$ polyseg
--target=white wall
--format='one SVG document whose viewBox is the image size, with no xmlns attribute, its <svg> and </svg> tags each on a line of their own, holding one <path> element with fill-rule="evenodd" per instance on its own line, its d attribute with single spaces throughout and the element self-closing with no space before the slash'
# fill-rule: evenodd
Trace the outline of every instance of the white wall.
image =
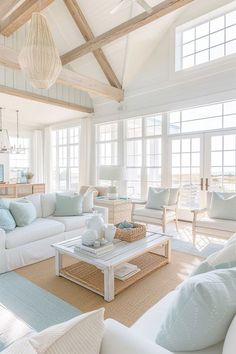
<svg viewBox="0 0 236 354">
<path fill-rule="evenodd" d="M 226 58 L 220 59 L 213 62 L 200 65 L 194 68 L 179 72 L 175 72 L 175 29 L 176 27 L 216 9 L 218 7 L 232 3 L 236 7 L 236 3 L 228 0 L 216 0 L 212 1 L 198 0 L 187 6 L 176 21 L 166 32 L 148 60 L 135 78 L 125 86 L 125 100 L 120 104 L 99 99 L 95 100 L 95 117 L 94 122 L 100 122 L 121 119 L 146 114 L 150 114 L 214 102 L 216 101 L 236 98 L 236 55 L 232 55 Z"/>
</svg>

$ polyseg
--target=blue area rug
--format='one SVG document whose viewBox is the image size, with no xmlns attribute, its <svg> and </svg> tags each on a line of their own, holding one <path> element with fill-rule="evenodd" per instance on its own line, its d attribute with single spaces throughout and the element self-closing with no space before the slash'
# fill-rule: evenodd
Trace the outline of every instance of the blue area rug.
<svg viewBox="0 0 236 354">
<path fill-rule="evenodd" d="M 33 330 L 40 331 L 48 327 L 70 319 L 81 314 L 81 311 L 48 292 L 40 288 L 31 282 L 15 273 L 16 272 L 11 272 L 0 275 L 0 318 L 0 352 L 5 347 L 21 336 L 26 334 Z"/>
<path fill-rule="evenodd" d="M 173 237 L 172 240 L 172 248 L 173 250 L 201 257 L 205 258 L 214 253 L 222 249 L 223 245 L 218 243 L 209 243 L 202 247 L 196 246 L 189 242 Z"/>
</svg>

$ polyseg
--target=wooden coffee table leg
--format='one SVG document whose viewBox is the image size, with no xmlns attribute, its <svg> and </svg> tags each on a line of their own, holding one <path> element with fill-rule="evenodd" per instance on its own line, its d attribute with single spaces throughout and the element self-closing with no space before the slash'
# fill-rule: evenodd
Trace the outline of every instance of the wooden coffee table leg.
<svg viewBox="0 0 236 354">
<path fill-rule="evenodd" d="M 109 302 L 113 300 L 114 300 L 114 271 L 113 267 L 108 267 L 104 269 L 104 299 Z"/>
</svg>

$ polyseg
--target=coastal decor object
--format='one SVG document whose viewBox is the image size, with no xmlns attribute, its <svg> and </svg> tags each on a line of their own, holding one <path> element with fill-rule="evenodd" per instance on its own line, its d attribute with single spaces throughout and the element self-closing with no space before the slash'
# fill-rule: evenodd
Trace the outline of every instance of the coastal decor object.
<svg viewBox="0 0 236 354">
<path fill-rule="evenodd" d="M 117 238 L 123 241 L 132 242 L 141 239 L 146 236 L 146 226 L 142 224 L 132 223 L 133 227 L 131 228 L 122 228 L 124 229 L 119 228 L 119 225 L 121 224 L 116 225 L 117 229 L 116 228 L 116 233 L 115 238 Z"/>
<path fill-rule="evenodd" d="M 125 179 L 125 169 L 123 166 L 111 165 L 103 165 L 99 167 L 99 179 L 102 180 L 111 181 L 111 185 L 108 189 L 108 194 L 107 192 L 108 199 L 113 200 L 119 199 L 118 198 L 118 193 L 117 188 L 114 184 L 114 181 L 121 181 Z"/>
<path fill-rule="evenodd" d="M 97 232 L 98 238 L 99 239 L 103 238 L 104 237 L 104 233 L 105 227 L 104 221 L 101 215 L 99 214 L 94 213 L 94 214 L 91 218 L 86 221 L 86 225 L 89 230 L 93 230 Z"/>
<path fill-rule="evenodd" d="M 113 242 L 114 236 L 115 238 L 116 230 L 116 226 L 112 224 L 109 224 L 105 226 L 105 239 L 110 242 Z"/>
<path fill-rule="evenodd" d="M 82 244 L 87 246 L 91 246 L 94 245 L 94 244 L 98 237 L 98 234 L 96 230 L 90 229 L 86 231 L 82 234 Z"/>
<path fill-rule="evenodd" d="M 27 178 L 27 183 L 32 183 L 32 182 L 34 175 L 33 173 L 29 171 L 30 172 L 26 172 L 25 174 L 26 180 Z"/>
<path fill-rule="evenodd" d="M 26 77 L 34 88 L 43 89 L 49 89 L 56 81 L 62 69 L 62 65 L 60 57 L 47 23 L 46 17 L 39 13 L 33 13 L 25 46 L 24 46 L 19 55 L 19 64 Z"/>
</svg>

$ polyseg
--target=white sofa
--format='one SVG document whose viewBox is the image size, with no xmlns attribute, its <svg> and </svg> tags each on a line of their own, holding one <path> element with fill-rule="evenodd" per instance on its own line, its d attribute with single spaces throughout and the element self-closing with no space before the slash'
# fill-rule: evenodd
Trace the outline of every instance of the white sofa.
<svg viewBox="0 0 236 354">
<path fill-rule="evenodd" d="M 37 213 L 37 219 L 30 225 L 23 227 L 17 227 L 12 231 L 7 233 L 2 229 L 0 229 L 0 273 L 2 273 L 16 269 L 30 264 L 35 263 L 54 256 L 54 249 L 50 246 L 54 243 L 78 236 L 83 232 L 86 227 L 86 220 L 91 217 L 92 213 L 86 213 L 81 216 L 75 216 L 59 217 L 53 216 L 55 209 L 56 198 L 55 193 L 50 193 L 46 194 L 34 194 L 27 197 L 35 206 Z M 108 212 L 106 208 L 97 206 L 93 209 L 102 214 L 105 222 L 108 222 Z"/>
</svg>

